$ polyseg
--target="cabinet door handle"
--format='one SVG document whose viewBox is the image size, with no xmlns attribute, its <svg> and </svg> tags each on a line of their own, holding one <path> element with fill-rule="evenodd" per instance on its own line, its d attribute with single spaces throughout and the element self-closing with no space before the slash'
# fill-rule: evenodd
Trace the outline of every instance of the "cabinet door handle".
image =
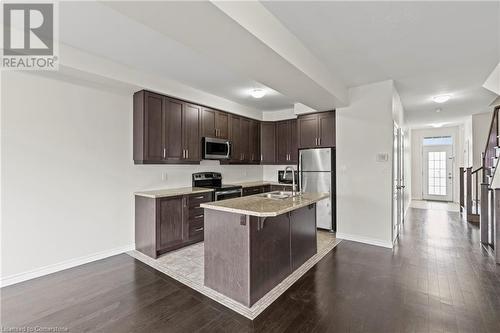
<svg viewBox="0 0 500 333">
<path fill-rule="evenodd" d="M 165 160 L 166 156 L 166 148 L 163 148 L 163 157 Z"/>
<path fill-rule="evenodd" d="M 190 150 L 186 149 L 186 157 L 188 160 L 189 156 L 189 151 Z"/>
<path fill-rule="evenodd" d="M 203 231 L 204 229 L 204 227 L 199 227 L 201 228 L 196 228 L 195 231 Z"/>
<path fill-rule="evenodd" d="M 203 196 L 196 196 L 198 197 L 194 197 L 194 199 L 202 199 L 205 197 Z"/>
<path fill-rule="evenodd" d="M 182 158 L 185 158 L 185 149 L 183 149 Z"/>
<path fill-rule="evenodd" d="M 260 159 L 262 162 L 263 160 L 263 154 L 261 154 Z"/>
<path fill-rule="evenodd" d="M 204 214 L 200 214 L 202 215 L 198 215 L 194 217 L 196 219 L 204 217 Z"/>
</svg>

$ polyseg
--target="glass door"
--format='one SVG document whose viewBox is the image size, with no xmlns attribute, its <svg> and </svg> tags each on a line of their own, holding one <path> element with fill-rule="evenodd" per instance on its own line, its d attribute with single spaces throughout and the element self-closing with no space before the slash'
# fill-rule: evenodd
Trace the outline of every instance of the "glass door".
<svg viewBox="0 0 500 333">
<path fill-rule="evenodd" d="M 427 200 L 449 201 L 453 201 L 453 163 L 451 137 L 450 136 L 449 141 L 436 141 L 444 144 L 431 144 L 425 145 L 425 140 L 430 138 L 424 139 L 423 154 L 423 169 L 424 173 L 423 192 L 423 198 Z"/>
</svg>

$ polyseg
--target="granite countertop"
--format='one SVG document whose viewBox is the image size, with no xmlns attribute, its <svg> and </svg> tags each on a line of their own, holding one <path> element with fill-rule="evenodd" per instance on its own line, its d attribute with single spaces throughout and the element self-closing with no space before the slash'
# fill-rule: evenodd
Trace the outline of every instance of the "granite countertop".
<svg viewBox="0 0 500 333">
<path fill-rule="evenodd" d="M 184 188 L 162 189 L 157 190 L 143 191 L 135 192 L 134 195 L 139 196 L 151 198 L 157 198 L 177 196 L 182 195 L 186 195 L 198 193 L 209 192 L 213 192 L 213 189 L 196 187 L 182 187 Z"/>
<path fill-rule="evenodd" d="M 268 217 L 277 216 L 309 205 L 329 197 L 329 193 L 303 193 L 302 195 L 297 197 L 284 199 L 273 199 L 260 196 L 259 194 L 250 196 L 219 201 L 217 202 L 204 203 L 200 205 L 203 208 L 239 214 L 261 217 Z"/>
<path fill-rule="evenodd" d="M 291 188 L 292 184 L 283 184 L 278 182 L 272 181 L 251 181 L 247 182 L 231 182 L 227 184 L 234 185 L 240 185 L 244 188 L 254 187 L 261 186 L 270 185 L 289 186 L 290 186 Z"/>
</svg>

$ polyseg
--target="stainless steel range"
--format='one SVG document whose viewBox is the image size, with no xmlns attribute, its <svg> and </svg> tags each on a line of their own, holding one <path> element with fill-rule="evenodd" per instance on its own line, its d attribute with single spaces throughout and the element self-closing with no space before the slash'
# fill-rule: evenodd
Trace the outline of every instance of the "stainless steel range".
<svg viewBox="0 0 500 333">
<path fill-rule="evenodd" d="M 197 173 L 192 173 L 192 187 L 199 187 L 210 188 L 214 189 L 214 197 L 215 201 L 223 200 L 242 196 L 242 186 L 232 185 L 223 185 L 221 173 L 213 172 L 201 172 Z"/>
</svg>

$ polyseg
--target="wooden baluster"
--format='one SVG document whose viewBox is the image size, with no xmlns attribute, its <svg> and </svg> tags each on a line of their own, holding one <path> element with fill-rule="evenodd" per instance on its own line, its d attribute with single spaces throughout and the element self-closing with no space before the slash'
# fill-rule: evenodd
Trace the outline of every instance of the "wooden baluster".
<svg viewBox="0 0 500 333">
<path fill-rule="evenodd" d="M 472 216 L 472 207 L 473 203 L 472 196 L 472 167 L 468 167 L 466 170 L 466 207 L 467 217 L 468 219 L 471 214 Z"/>
<path fill-rule="evenodd" d="M 463 212 L 464 204 L 465 206 L 464 198 L 465 194 L 464 193 L 464 167 L 460 167 L 459 169 L 459 173 L 460 177 L 459 176 L 460 181 L 460 185 L 459 183 L 460 189 L 460 212 Z"/>
</svg>

